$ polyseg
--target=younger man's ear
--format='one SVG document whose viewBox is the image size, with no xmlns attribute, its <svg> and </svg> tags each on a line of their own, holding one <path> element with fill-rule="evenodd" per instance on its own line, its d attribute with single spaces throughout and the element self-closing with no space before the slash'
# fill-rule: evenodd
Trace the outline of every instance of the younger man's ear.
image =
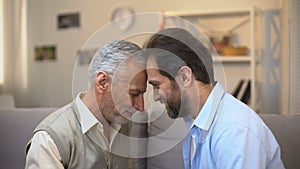
<svg viewBox="0 0 300 169">
<path fill-rule="evenodd" d="M 191 69 L 187 66 L 183 66 L 179 69 L 178 73 L 179 79 L 181 83 L 184 87 L 187 87 L 191 85 L 193 78 L 193 74 Z"/>
<path fill-rule="evenodd" d="M 96 76 L 95 81 L 96 90 L 101 93 L 102 93 L 108 88 L 109 82 L 109 76 L 106 72 L 102 71 L 98 72 Z"/>
</svg>

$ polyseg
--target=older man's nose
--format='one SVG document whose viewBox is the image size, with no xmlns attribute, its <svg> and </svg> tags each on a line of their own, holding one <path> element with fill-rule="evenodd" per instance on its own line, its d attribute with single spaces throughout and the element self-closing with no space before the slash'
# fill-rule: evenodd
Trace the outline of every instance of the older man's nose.
<svg viewBox="0 0 300 169">
<path fill-rule="evenodd" d="M 144 99 L 143 95 L 139 95 L 138 97 L 134 98 L 133 103 L 133 107 L 139 111 L 144 111 Z"/>
</svg>

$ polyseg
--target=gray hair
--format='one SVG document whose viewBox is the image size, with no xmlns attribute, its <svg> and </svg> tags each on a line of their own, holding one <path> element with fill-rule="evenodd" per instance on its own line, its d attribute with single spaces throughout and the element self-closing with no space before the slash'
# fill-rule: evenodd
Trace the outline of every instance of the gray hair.
<svg viewBox="0 0 300 169">
<path fill-rule="evenodd" d="M 144 69 L 146 64 L 145 57 L 143 56 L 141 48 L 135 44 L 124 40 L 116 40 L 106 44 L 99 49 L 98 50 L 94 56 L 89 66 L 88 70 L 89 82 L 89 86 L 94 83 L 95 79 L 96 76 L 99 71 L 103 71 L 107 73 L 110 77 L 113 76 L 114 72 L 115 72 L 116 68 L 121 69 L 125 68 L 123 67 L 119 67 L 120 63 L 126 60 L 130 57 L 135 57 L 137 60 L 138 64 L 140 64 Z"/>
</svg>

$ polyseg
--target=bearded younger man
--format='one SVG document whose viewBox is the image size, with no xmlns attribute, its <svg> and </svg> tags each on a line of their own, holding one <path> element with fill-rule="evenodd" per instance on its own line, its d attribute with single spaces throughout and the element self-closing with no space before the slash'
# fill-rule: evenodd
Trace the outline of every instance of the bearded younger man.
<svg viewBox="0 0 300 169">
<path fill-rule="evenodd" d="M 284 168 L 280 155 L 280 148 L 273 134 L 257 114 L 246 105 L 232 96 L 224 90 L 220 83 L 215 81 L 212 57 L 206 48 L 190 33 L 184 29 L 174 28 L 169 28 L 161 31 L 152 36 L 148 42 L 144 46 L 148 53 L 147 68 L 147 75 L 149 83 L 153 86 L 154 94 L 154 100 L 165 104 L 169 116 L 173 118 L 184 117 L 187 126 L 189 131 L 183 143 L 183 156 L 185 169 L 255 169 L 280 169 Z"/>
</svg>

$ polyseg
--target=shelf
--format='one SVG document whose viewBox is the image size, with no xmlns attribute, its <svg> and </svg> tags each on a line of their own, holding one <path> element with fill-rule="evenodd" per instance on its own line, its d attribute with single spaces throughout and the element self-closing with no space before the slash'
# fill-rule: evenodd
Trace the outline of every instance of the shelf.
<svg viewBox="0 0 300 169">
<path fill-rule="evenodd" d="M 249 62 L 250 64 L 251 58 L 250 56 L 222 56 L 216 57 L 218 56 L 213 56 L 213 61 L 216 62 L 230 62 L 228 63 L 232 62 L 236 62 L 240 63 L 245 62 L 245 63 Z"/>
<path fill-rule="evenodd" d="M 166 11 L 164 21 L 166 27 L 177 27 L 186 29 L 191 31 L 195 28 L 203 32 L 213 32 L 215 31 L 226 32 L 230 31 L 234 34 L 235 42 L 232 46 L 244 46 L 248 48 L 248 55 L 238 56 L 227 56 L 217 55 L 213 56 L 213 61 L 216 67 L 221 63 L 224 67 L 224 72 L 226 72 L 228 80 L 225 82 L 228 87 L 229 91 L 234 90 L 234 86 L 238 83 L 240 79 L 248 78 L 251 82 L 251 96 L 248 104 L 255 110 L 258 110 L 259 97 L 257 97 L 259 92 L 259 87 L 257 82 L 259 78 L 258 73 L 259 73 L 261 64 L 257 58 L 261 58 L 261 54 L 256 52 L 262 48 L 261 43 L 255 43 L 262 40 L 260 39 L 262 33 L 261 29 L 262 13 L 258 8 L 250 7 L 251 8 L 237 9 L 211 10 L 185 11 Z M 181 17 L 184 21 L 180 20 Z"/>
<path fill-rule="evenodd" d="M 214 10 L 210 10 L 192 11 L 169 11 L 164 14 L 169 15 L 181 17 L 201 16 L 218 15 L 232 15 L 237 14 L 242 15 L 246 15 L 250 13 L 250 9 L 237 9 L 233 10 L 222 10 L 218 11 Z"/>
</svg>

